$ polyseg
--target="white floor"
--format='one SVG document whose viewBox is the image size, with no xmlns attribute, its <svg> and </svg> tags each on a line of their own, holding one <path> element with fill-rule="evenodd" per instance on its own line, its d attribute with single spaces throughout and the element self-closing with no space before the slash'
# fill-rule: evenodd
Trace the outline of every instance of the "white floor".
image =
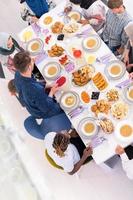
<svg viewBox="0 0 133 200">
<path fill-rule="evenodd" d="M 90 200 L 126 200 L 133 200 L 133 181 L 128 180 L 121 167 L 121 162 L 118 162 L 115 168 L 110 172 L 105 171 L 103 170 L 93 162 L 90 163 L 82 167 L 78 174 L 79 178 L 75 176 L 70 176 L 59 170 L 53 169 L 45 159 L 43 154 L 44 150 L 43 146 L 43 142 L 30 137 L 24 133 L 23 126 L 23 121 L 27 115 L 26 111 L 21 109 L 15 100 L 10 97 L 5 87 L 0 82 L 0 89 L 1 93 L 0 98 L 0 102 L 3 101 L 3 113 L 6 109 L 6 114 L 11 121 L 11 125 L 14 126 L 17 131 L 22 134 L 25 134 L 24 139 L 24 143 L 27 147 L 32 157 L 34 163 L 33 167 L 40 174 L 42 179 L 53 195 L 55 200 L 83 200 L 81 199 Z M 0 0 L 0 31 L 6 31 L 11 33 L 15 36 L 21 29 L 27 25 L 27 24 L 22 21 L 19 15 L 18 0 Z M 5 187 L 1 187 L 0 194 L 0 200 L 20 200 L 11 197 L 10 195 L 12 191 L 6 191 Z M 130 0 L 125 0 L 127 3 L 130 12 L 132 7 L 133 2 Z M 29 200 L 28 198 L 24 200 Z M 35 175 L 38 176 L 38 174 Z"/>
</svg>

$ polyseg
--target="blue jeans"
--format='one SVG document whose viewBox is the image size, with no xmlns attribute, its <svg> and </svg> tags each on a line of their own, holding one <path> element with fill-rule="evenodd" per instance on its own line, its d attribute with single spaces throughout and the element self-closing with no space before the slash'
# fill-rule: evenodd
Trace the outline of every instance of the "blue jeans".
<svg viewBox="0 0 133 200">
<path fill-rule="evenodd" d="M 71 128 L 71 124 L 69 120 L 65 114 L 66 113 L 61 113 L 61 114 L 54 116 L 50 118 L 44 119 L 42 120 L 41 124 L 38 124 L 35 118 L 36 117 L 30 116 L 24 121 L 24 126 L 28 133 L 32 136 L 36 138 L 41 139 L 43 140 L 45 136 L 48 132 L 59 132 L 63 130 L 70 130 Z"/>
</svg>

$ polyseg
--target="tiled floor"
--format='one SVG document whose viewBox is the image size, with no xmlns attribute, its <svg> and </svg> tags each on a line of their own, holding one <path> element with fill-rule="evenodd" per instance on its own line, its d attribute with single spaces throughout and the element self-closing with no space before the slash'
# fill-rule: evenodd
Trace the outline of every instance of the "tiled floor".
<svg viewBox="0 0 133 200">
<path fill-rule="evenodd" d="M 59 170 L 53 169 L 45 159 L 43 155 L 43 142 L 30 137 L 31 136 L 25 136 L 25 143 L 30 151 L 31 155 L 34 155 L 34 162 L 36 162 L 39 167 L 39 172 L 41 173 L 42 177 L 45 181 L 51 192 L 55 198 L 55 200 L 83 200 L 81 199 L 90 200 L 119 200 L 117 199 L 124 200 L 133 200 L 133 181 L 128 180 L 121 167 L 121 162 L 119 161 L 116 166 L 111 172 L 107 172 L 102 169 L 93 162 L 90 163 L 82 167 L 78 174 L 79 179 L 75 176 L 70 176 Z M 0 31 L 6 31 L 11 33 L 14 35 L 19 32 L 22 28 L 28 25 L 22 21 L 19 15 L 18 0 L 0 0 Z M 19 115 L 16 115 L 18 106 L 14 106 L 13 110 L 10 105 L 9 101 L 9 111 L 11 119 L 15 123 L 17 118 L 19 118 Z M 22 126 L 23 124 L 19 120 L 19 123 L 16 123 L 18 130 L 23 131 Z M 132 0 L 125 0 L 127 3 L 130 12 L 132 7 L 131 4 Z M 5 196 L 5 198 L 0 200 L 19 200 L 17 199 L 11 199 L 9 194 L 9 197 Z M 9 94 L 5 93 L 6 97 L 5 99 L 8 99 L 8 95 Z M 9 193 L 12 191 L 8 191 Z"/>
</svg>

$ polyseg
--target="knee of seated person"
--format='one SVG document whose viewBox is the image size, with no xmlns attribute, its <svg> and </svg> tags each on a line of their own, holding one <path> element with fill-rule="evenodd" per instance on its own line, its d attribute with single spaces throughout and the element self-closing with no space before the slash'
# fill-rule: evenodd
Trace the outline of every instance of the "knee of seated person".
<svg viewBox="0 0 133 200">
<path fill-rule="evenodd" d="M 25 119 L 24 124 L 24 126 L 28 133 L 29 132 L 30 132 L 35 129 L 35 127 L 37 124 L 36 120 L 33 116 L 29 116 L 29 117 Z"/>
</svg>

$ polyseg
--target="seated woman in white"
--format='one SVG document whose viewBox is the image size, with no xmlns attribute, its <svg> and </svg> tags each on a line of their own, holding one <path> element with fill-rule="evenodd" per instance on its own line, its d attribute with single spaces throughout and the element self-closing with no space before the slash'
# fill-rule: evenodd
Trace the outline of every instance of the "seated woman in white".
<svg viewBox="0 0 133 200">
<path fill-rule="evenodd" d="M 72 175 L 79 170 L 81 166 L 92 153 L 92 151 L 90 147 L 84 149 L 83 154 L 81 158 L 77 149 L 74 145 L 70 143 L 70 135 L 67 133 L 64 134 L 62 133 L 49 132 L 45 137 L 45 148 L 46 148 L 49 155 L 54 161 L 55 163 L 63 168 L 65 172 L 70 173 L 68 174 Z"/>
</svg>

